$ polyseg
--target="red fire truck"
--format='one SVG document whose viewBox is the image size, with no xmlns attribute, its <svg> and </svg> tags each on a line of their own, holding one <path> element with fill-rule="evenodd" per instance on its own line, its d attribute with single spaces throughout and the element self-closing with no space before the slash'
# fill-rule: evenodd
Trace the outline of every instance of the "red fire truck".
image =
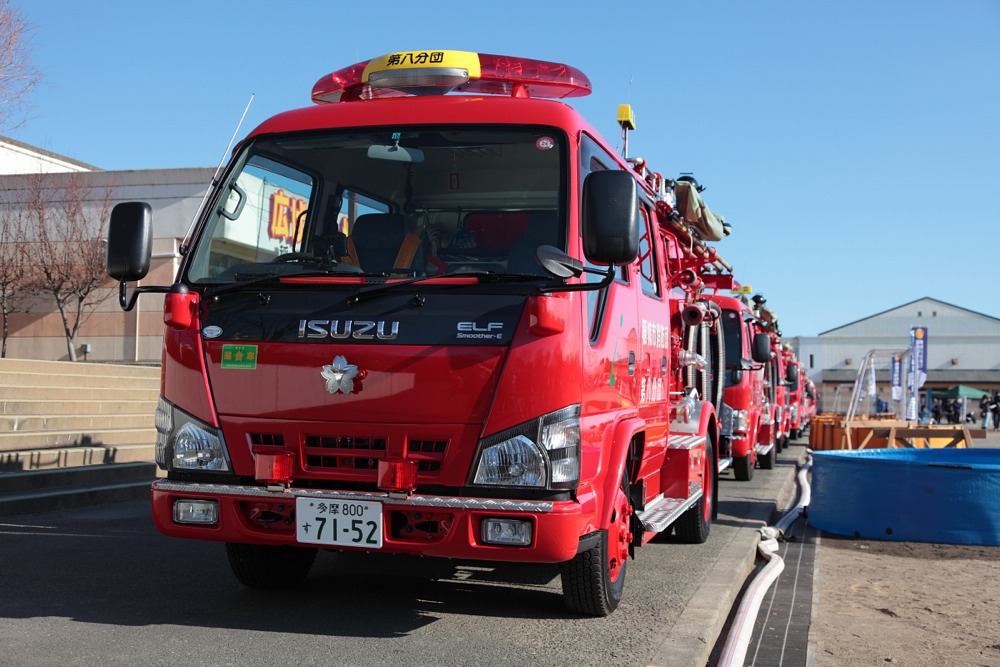
<svg viewBox="0 0 1000 667">
<path fill-rule="evenodd" d="M 762 329 L 771 338 L 771 359 L 765 372 L 765 384 L 768 401 L 772 407 L 771 425 L 765 430 L 769 434 L 764 438 L 775 441 L 777 451 L 787 448 L 790 434 L 790 412 L 791 402 L 789 388 L 793 376 L 797 379 L 797 368 L 793 369 L 788 366 L 788 360 L 783 351 L 783 345 L 777 316 L 772 309 L 765 305 L 766 300 L 758 294 L 754 299 L 759 322 Z"/>
<path fill-rule="evenodd" d="M 800 377 L 800 363 L 791 348 L 786 343 L 782 349 L 782 353 L 785 360 L 785 375 L 787 384 L 788 400 L 789 437 L 795 441 L 799 438 L 806 424 L 803 420 L 802 408 L 803 386 Z"/>
<path fill-rule="evenodd" d="M 762 414 L 768 408 L 764 384 L 765 367 L 771 360 L 771 338 L 759 329 L 756 319 L 743 297 L 714 294 L 707 297 L 719 307 L 721 324 L 725 343 L 725 381 L 724 402 L 719 409 L 721 429 L 720 458 L 730 458 L 736 480 L 745 481 L 751 480 L 756 464 L 763 469 L 772 469 L 775 461 L 775 442 L 758 443 Z"/>
<path fill-rule="evenodd" d="M 696 269 L 721 264 L 702 232 L 677 209 L 673 182 L 620 155 L 562 100 L 590 93 L 588 77 L 571 66 L 541 61 L 456 51 L 398 52 L 338 70 L 315 83 L 311 107 L 288 111 L 263 122 L 238 145 L 228 166 L 217 176 L 187 243 L 174 285 L 126 288 L 148 272 L 152 232 L 151 206 L 130 201 L 115 207 L 109 229 L 108 274 L 119 280 L 121 305 L 129 310 L 140 292 L 165 292 L 162 394 L 156 416 L 158 464 L 167 474 L 151 488 L 156 527 L 166 535 L 225 542 L 230 566 L 242 584 L 265 588 L 296 584 L 306 576 L 319 550 L 358 550 L 525 563 L 561 563 L 565 602 L 576 613 L 599 615 L 612 613 L 622 597 L 628 559 L 655 535 L 671 531 L 683 542 L 706 541 L 715 509 L 719 428 L 710 395 L 720 390 L 721 336 L 706 313 Z M 618 115 L 626 139 L 635 122 L 627 108 Z"/>
<path fill-rule="evenodd" d="M 800 405 L 800 420 L 802 425 L 802 429 L 808 428 L 812 419 L 816 414 L 816 394 L 815 385 L 813 381 L 807 377 L 803 373 L 802 378 L 803 386 L 802 399 Z"/>
</svg>

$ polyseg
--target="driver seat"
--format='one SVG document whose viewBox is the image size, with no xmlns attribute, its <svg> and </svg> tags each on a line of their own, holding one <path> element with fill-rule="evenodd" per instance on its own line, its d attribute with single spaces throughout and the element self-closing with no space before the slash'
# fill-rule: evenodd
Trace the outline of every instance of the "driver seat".
<svg viewBox="0 0 1000 667">
<path fill-rule="evenodd" d="M 357 218 L 347 239 L 347 247 L 350 263 L 357 265 L 365 272 L 393 274 L 408 273 L 414 268 L 420 268 L 423 264 L 418 260 L 421 253 L 421 242 L 419 236 L 407 230 L 405 218 L 398 214 L 377 214 L 363 214 Z"/>
</svg>

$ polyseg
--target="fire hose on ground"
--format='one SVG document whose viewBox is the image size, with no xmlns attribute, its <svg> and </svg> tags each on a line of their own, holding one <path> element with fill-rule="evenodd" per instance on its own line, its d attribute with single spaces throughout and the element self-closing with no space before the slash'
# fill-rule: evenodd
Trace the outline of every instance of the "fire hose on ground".
<svg viewBox="0 0 1000 667">
<path fill-rule="evenodd" d="M 804 512 L 810 501 L 811 493 L 807 475 L 812 463 L 811 455 L 807 457 L 797 474 L 799 494 L 796 505 L 773 526 L 766 526 L 760 529 L 761 540 L 758 546 L 758 552 L 768 563 L 760 570 L 749 584 L 738 607 L 729 633 L 724 644 L 718 663 L 718 667 L 736 667 L 744 664 L 756 619 L 765 596 L 784 568 L 784 562 L 778 553 L 779 539 Z"/>
</svg>

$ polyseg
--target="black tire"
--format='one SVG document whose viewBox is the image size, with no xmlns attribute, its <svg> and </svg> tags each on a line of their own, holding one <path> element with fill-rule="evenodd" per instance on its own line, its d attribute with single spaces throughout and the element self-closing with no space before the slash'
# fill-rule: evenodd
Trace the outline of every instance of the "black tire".
<svg viewBox="0 0 1000 667">
<path fill-rule="evenodd" d="M 762 470 L 770 470 L 774 468 L 776 456 L 776 446 L 772 446 L 767 454 L 762 455 L 758 454 L 758 462 Z"/>
<path fill-rule="evenodd" d="M 632 510 L 627 491 L 627 482 L 623 480 L 623 486 L 616 501 L 616 508 L 611 519 L 610 533 L 606 528 L 599 531 L 598 544 L 561 565 L 561 579 L 565 605 L 571 612 L 593 616 L 608 616 L 616 609 L 622 599 L 628 561 L 628 544 L 619 544 L 619 539 L 624 539 L 630 532 Z M 617 545 L 617 555 L 610 552 L 609 545 Z M 609 543 L 609 534 L 613 535 Z"/>
<path fill-rule="evenodd" d="M 800 429 L 792 429 L 790 435 L 790 439 L 793 440 L 797 440 L 801 437 L 801 433 Z"/>
<path fill-rule="evenodd" d="M 749 452 L 746 456 L 740 457 L 733 457 L 733 468 L 736 480 L 739 481 L 749 481 L 753 478 L 754 470 L 754 465 L 751 461 L 751 455 Z"/>
<path fill-rule="evenodd" d="M 275 589 L 292 587 L 300 583 L 310 571 L 318 551 L 312 548 L 231 543 L 225 543 L 226 552 L 231 569 L 239 582 L 248 587 L 258 589 Z"/>
<path fill-rule="evenodd" d="M 690 544 L 700 544 L 706 541 L 710 533 L 712 517 L 714 513 L 715 495 L 716 489 L 715 482 L 717 466 L 714 456 L 714 447 L 710 436 L 706 442 L 705 482 L 701 498 L 678 518 L 675 524 L 675 534 L 679 541 Z"/>
</svg>

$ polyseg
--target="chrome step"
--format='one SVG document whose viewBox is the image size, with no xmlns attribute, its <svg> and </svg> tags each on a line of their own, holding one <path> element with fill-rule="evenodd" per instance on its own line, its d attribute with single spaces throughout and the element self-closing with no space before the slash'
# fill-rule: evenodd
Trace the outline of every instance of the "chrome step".
<svg viewBox="0 0 1000 667">
<path fill-rule="evenodd" d="M 675 449 L 693 449 L 703 444 L 706 440 L 706 435 L 678 434 L 675 435 L 670 435 L 668 439 L 668 448 Z"/>
<path fill-rule="evenodd" d="M 718 472 L 720 473 L 731 467 L 733 461 L 732 457 L 729 457 L 718 460 Z"/>
<path fill-rule="evenodd" d="M 661 532 L 667 528 L 702 497 L 702 491 L 699 487 L 691 497 L 684 499 L 670 498 L 659 496 L 648 503 L 645 509 L 636 513 L 637 517 L 641 522 L 645 531 Z"/>
</svg>

